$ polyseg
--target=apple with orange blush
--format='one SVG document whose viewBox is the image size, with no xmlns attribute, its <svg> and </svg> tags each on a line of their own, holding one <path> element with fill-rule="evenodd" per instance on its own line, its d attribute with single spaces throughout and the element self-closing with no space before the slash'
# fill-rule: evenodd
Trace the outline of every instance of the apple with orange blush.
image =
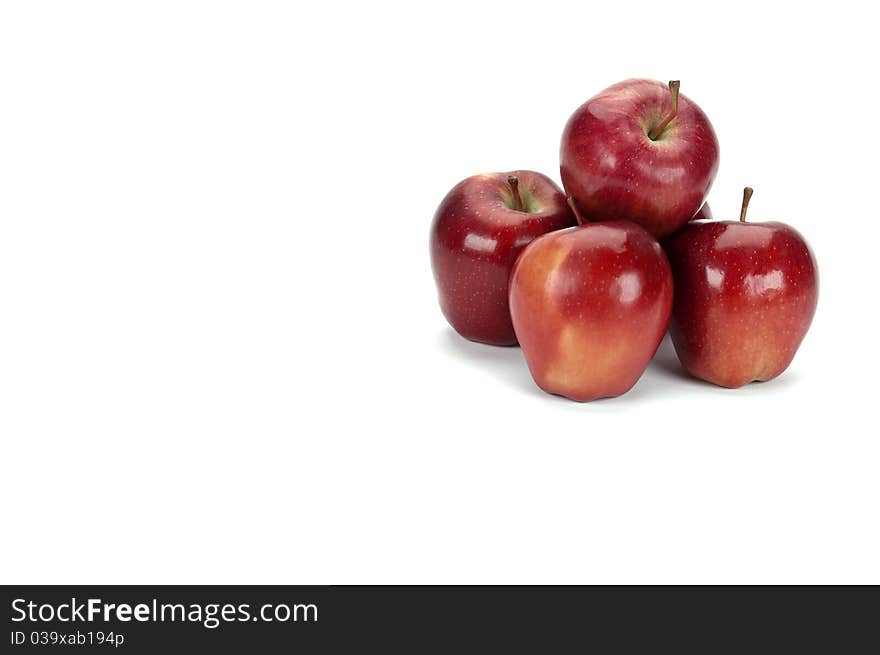
<svg viewBox="0 0 880 655">
<path fill-rule="evenodd" d="M 665 334 L 673 301 L 673 283 L 669 265 L 661 246 L 645 229 L 634 223 L 621 221 L 584 223 L 572 202 L 580 226 L 550 233 L 535 240 L 524 250 L 514 267 L 510 283 L 510 307 L 513 324 L 529 369 L 538 387 L 580 402 L 621 395 L 630 389 L 644 372 Z"/>
</svg>

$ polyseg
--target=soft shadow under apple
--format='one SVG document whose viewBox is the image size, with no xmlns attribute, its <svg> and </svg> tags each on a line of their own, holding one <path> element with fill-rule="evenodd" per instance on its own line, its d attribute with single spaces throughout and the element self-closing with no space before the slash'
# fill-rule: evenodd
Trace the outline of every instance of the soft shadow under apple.
<svg viewBox="0 0 880 655">
<path fill-rule="evenodd" d="M 534 383 L 529 372 L 521 350 L 518 346 L 495 346 L 473 342 L 462 337 L 450 328 L 446 328 L 441 336 L 441 341 L 443 348 L 460 359 L 472 362 L 484 370 L 490 370 L 504 383 L 527 393 L 538 395 L 546 395 Z"/>
<path fill-rule="evenodd" d="M 675 352 L 670 335 L 666 333 L 656 353 L 648 368 L 654 368 L 667 375 L 676 378 L 696 382 L 682 367 Z"/>
<path fill-rule="evenodd" d="M 482 370 L 490 370 L 501 382 L 522 392 L 573 408 L 588 406 L 609 409 L 635 402 L 642 403 L 680 395 L 688 391 L 734 396 L 757 392 L 761 388 L 770 388 L 781 391 L 795 381 L 796 376 L 789 370 L 776 379 L 765 383 L 752 383 L 738 390 L 730 390 L 693 378 L 682 368 L 668 333 L 664 338 L 646 371 L 631 390 L 621 396 L 593 401 L 589 403 L 577 403 L 556 395 L 546 393 L 534 383 L 519 347 L 493 346 L 466 340 L 448 327 L 442 332 L 440 341 L 443 348 L 458 359 L 471 362 Z"/>
</svg>

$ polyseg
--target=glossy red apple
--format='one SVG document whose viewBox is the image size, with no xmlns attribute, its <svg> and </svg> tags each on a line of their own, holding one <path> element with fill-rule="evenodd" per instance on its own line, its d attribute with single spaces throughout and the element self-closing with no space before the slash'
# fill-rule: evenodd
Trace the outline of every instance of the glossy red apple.
<svg viewBox="0 0 880 655">
<path fill-rule="evenodd" d="M 794 228 L 779 222 L 749 223 L 744 220 L 752 189 L 745 189 L 740 221 L 719 221 L 689 224 L 665 243 L 675 281 L 675 299 L 670 332 L 677 354 L 684 368 L 695 377 L 726 387 L 735 388 L 753 381 L 765 381 L 780 375 L 790 364 L 812 321 L 818 299 L 818 273 L 815 259 L 806 241 Z"/>
<path fill-rule="evenodd" d="M 521 170 L 508 173 L 491 173 L 470 177 L 457 184 L 444 198 L 434 216 L 430 237 L 431 260 L 441 308 L 450 325 L 465 338 L 496 345 L 515 345 L 516 341 L 508 306 L 508 286 L 511 270 L 520 252 L 535 238 L 552 231 L 575 225 L 576 221 L 561 190 L 551 179 L 537 172 Z"/>
<path fill-rule="evenodd" d="M 678 81 L 669 82 L 669 88 L 656 80 L 634 79 L 613 85 L 592 98 L 573 113 L 564 130 L 560 151 L 561 177 L 566 193 L 573 197 L 582 215 L 589 221 L 628 220 L 642 225 L 657 237 L 668 235 L 689 221 L 700 210 L 715 177 L 719 163 L 719 146 L 713 127 L 704 113 L 694 102 L 679 93 Z"/>
<path fill-rule="evenodd" d="M 666 330 L 672 304 L 673 284 L 669 266 L 662 248 L 648 232 L 634 223 L 613 221 L 587 224 L 541 236 L 526 248 L 515 265 L 510 284 L 510 306 L 514 327 L 530 371 L 538 386 L 546 391 L 580 401 L 620 395 L 629 390 L 641 376 L 657 349 Z"/>
</svg>

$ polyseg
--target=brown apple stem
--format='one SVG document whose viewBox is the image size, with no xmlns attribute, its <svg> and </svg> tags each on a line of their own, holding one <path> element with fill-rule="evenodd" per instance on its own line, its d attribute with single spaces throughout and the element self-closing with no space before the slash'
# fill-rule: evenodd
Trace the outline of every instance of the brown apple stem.
<svg viewBox="0 0 880 655">
<path fill-rule="evenodd" d="M 647 136 L 652 140 L 656 140 L 663 132 L 668 125 L 676 116 L 678 112 L 678 101 L 680 85 L 680 81 L 676 80 L 671 80 L 668 84 L 671 95 L 671 100 L 672 104 L 670 112 L 662 121 L 651 129 Z"/>
<path fill-rule="evenodd" d="M 567 199 L 567 203 L 571 209 L 576 219 L 578 225 L 583 225 L 585 222 L 577 207 L 573 197 L 568 195 Z"/>
<path fill-rule="evenodd" d="M 740 218 L 740 222 L 746 222 L 746 216 L 749 203 L 753 193 L 753 189 L 750 187 L 745 187 L 743 191 L 743 198 L 742 202 Z"/>
<path fill-rule="evenodd" d="M 519 211 L 523 211 L 524 208 L 521 196 L 519 192 L 517 176 L 509 175 L 507 180 L 512 192 L 513 205 L 513 209 Z"/>
</svg>

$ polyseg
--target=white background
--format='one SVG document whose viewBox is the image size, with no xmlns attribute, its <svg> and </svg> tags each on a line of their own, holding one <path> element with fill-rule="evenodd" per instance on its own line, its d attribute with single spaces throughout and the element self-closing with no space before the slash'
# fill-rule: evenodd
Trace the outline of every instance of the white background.
<svg viewBox="0 0 880 655">
<path fill-rule="evenodd" d="M 878 216 L 876 203 L 880 102 L 876 85 L 877 39 L 863 3 L 784 6 L 765 2 L 722 10 L 709 3 L 518 3 L 9 2 L 0 13 L 0 581 L 16 583 L 880 583 L 880 449 L 876 419 Z M 668 342 L 634 390 L 617 399 L 581 405 L 542 393 L 532 383 L 519 351 L 466 343 L 448 328 L 438 309 L 428 258 L 428 228 L 435 207 L 454 182 L 475 172 L 532 168 L 558 178 L 558 140 L 566 119 L 580 103 L 613 82 L 635 76 L 677 80 L 714 122 L 723 155 L 710 199 L 717 218 L 736 218 L 742 186 L 755 186 L 750 219 L 789 221 L 809 239 L 820 263 L 821 291 L 815 322 L 791 368 L 776 381 L 731 392 L 683 377 Z"/>
</svg>

